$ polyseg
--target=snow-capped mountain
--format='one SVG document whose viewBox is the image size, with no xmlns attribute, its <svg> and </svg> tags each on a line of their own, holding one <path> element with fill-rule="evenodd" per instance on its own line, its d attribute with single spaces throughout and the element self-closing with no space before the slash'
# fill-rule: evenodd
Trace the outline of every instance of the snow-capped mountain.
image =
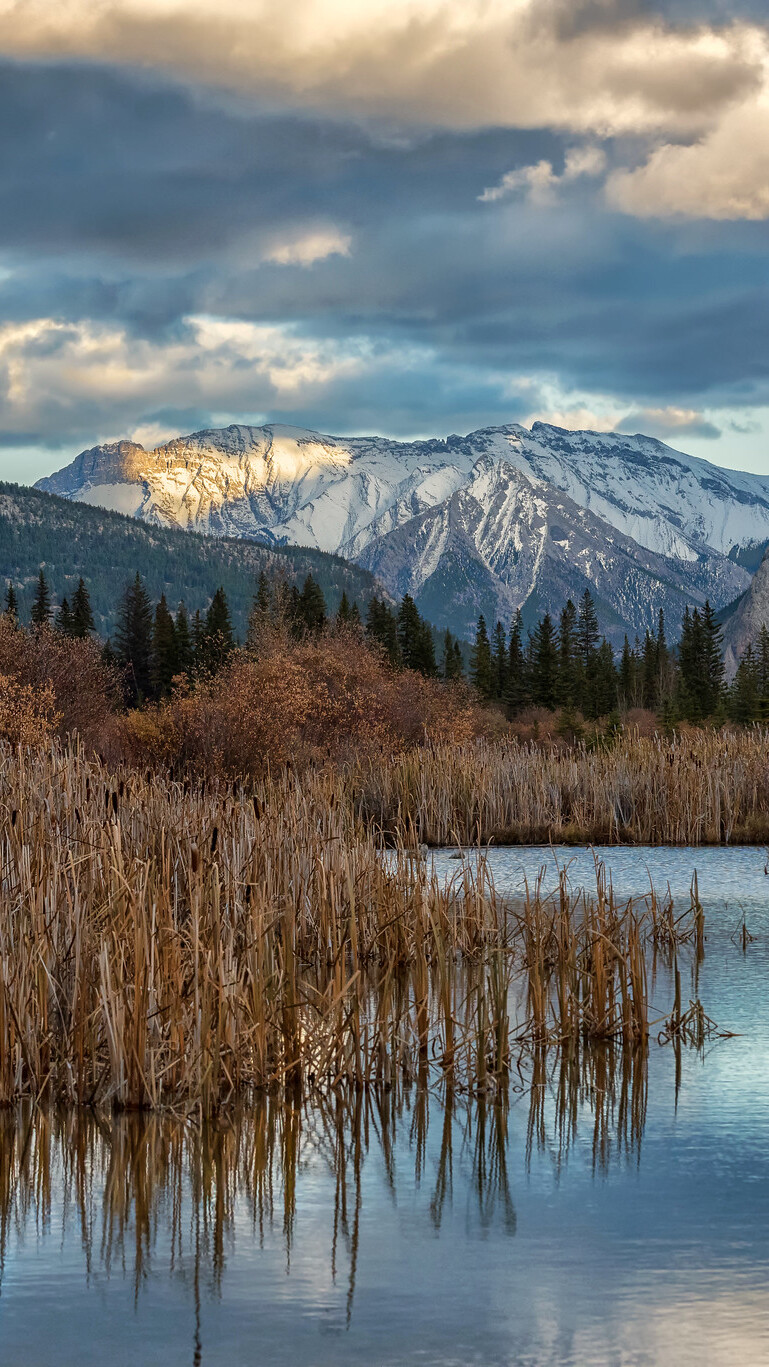
<svg viewBox="0 0 769 1367">
<path fill-rule="evenodd" d="M 725 470 L 677 452 L 651 437 L 566 431 L 537 422 L 530 431 L 517 424 L 481 430 L 466 436 L 406 443 L 380 438 L 339 438 L 283 426 L 234 426 L 178 438 L 149 452 L 131 442 L 94 447 L 37 486 L 50 492 L 130 513 L 146 521 L 279 544 L 307 545 L 339 553 L 373 569 L 392 592 L 411 591 L 430 618 L 465 632 L 480 610 L 507 618 L 516 607 L 557 608 L 589 586 L 600 600 L 605 625 L 614 638 L 652 624 L 661 605 L 676 624 L 685 601 L 726 603 L 746 589 L 750 574 L 735 561 L 740 547 L 769 538 L 769 479 Z"/>
</svg>

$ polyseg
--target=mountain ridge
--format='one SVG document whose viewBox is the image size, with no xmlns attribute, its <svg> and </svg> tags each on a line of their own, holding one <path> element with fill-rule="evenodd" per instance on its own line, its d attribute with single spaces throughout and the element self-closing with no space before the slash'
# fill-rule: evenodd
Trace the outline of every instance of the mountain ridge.
<svg viewBox="0 0 769 1367">
<path fill-rule="evenodd" d="M 536 603 L 557 610 L 564 598 L 590 588 L 602 602 L 606 625 L 615 644 L 654 625 L 660 606 L 678 627 L 684 598 L 695 605 L 709 597 L 718 608 L 741 595 L 750 581 L 749 570 L 738 562 L 742 548 L 769 539 L 769 478 L 723 469 L 640 434 L 573 432 L 538 422 L 528 429 L 516 423 L 409 443 L 381 437 L 338 437 L 284 425 L 235 425 L 180 436 L 147 452 L 136 442 L 114 442 L 82 452 L 70 465 L 35 486 L 74 500 L 115 507 L 151 524 L 176 526 L 273 545 L 302 545 L 330 551 L 375 570 L 391 593 L 410 582 L 419 608 L 440 622 L 465 635 L 482 606 L 501 617 Z M 451 505 L 451 533 L 438 538 L 436 510 Z M 560 525 L 565 537 L 549 535 Z"/>
</svg>

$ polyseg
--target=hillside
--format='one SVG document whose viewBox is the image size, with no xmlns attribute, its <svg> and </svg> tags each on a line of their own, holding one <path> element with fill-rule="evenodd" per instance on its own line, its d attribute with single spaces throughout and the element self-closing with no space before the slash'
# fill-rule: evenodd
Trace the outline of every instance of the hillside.
<svg viewBox="0 0 769 1367">
<path fill-rule="evenodd" d="M 10 580 L 18 592 L 22 619 L 26 621 L 40 567 L 44 570 L 57 602 L 71 592 L 81 574 L 88 585 L 98 630 L 106 636 L 113 630 L 115 607 L 128 580 L 139 570 L 154 600 L 164 591 L 172 608 L 182 597 L 191 613 L 206 608 L 217 586 L 224 586 L 237 634 L 244 632 L 259 571 L 283 575 L 289 583 L 301 584 L 309 572 L 320 583 L 330 608 L 334 609 L 344 591 L 362 607 L 374 593 L 375 581 L 372 574 L 337 557 L 312 548 L 267 548 L 249 541 L 213 538 L 172 528 L 149 525 L 127 516 L 17 485 L 0 482 L 0 589 Z"/>
</svg>

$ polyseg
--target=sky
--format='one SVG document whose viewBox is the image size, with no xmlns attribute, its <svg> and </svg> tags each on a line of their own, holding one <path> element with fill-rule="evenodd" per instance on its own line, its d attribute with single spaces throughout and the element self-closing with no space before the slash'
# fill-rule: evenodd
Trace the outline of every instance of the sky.
<svg viewBox="0 0 769 1367">
<path fill-rule="evenodd" d="M 176 434 L 234 422 L 286 422 L 336 434 L 445 435 L 508 421 L 647 433 L 719 464 L 769 473 L 769 13 L 765 0 L 55 0 L 0 0 L 0 477 L 30 482 L 100 441 L 131 437 L 149 447 Z"/>
</svg>

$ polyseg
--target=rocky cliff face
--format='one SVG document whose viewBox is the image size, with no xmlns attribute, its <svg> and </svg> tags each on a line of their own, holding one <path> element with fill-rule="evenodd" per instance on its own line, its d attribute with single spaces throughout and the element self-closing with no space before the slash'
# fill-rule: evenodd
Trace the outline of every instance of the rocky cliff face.
<svg viewBox="0 0 769 1367">
<path fill-rule="evenodd" d="M 740 658 L 749 644 L 756 642 L 762 627 L 769 627 L 769 551 L 767 551 L 748 588 L 730 612 L 724 624 L 724 646 L 727 677 L 732 678 Z"/>
<path fill-rule="evenodd" d="M 183 436 L 149 452 L 128 441 L 91 449 L 38 486 L 66 497 L 129 512 L 147 522 L 279 544 L 295 544 L 333 551 L 373 569 L 394 594 L 408 589 L 431 619 L 465 633 L 480 611 L 507 619 L 519 605 L 530 615 L 591 589 L 599 600 L 604 626 L 616 641 L 652 625 L 662 606 L 674 630 L 686 601 L 723 604 L 738 596 L 749 583 L 749 572 L 736 561 L 741 547 L 769 538 L 769 479 L 723 470 L 675 451 L 650 437 L 568 431 L 538 423 L 530 430 L 515 424 L 411 444 L 379 438 L 339 438 L 287 427 L 232 427 Z"/>
</svg>

